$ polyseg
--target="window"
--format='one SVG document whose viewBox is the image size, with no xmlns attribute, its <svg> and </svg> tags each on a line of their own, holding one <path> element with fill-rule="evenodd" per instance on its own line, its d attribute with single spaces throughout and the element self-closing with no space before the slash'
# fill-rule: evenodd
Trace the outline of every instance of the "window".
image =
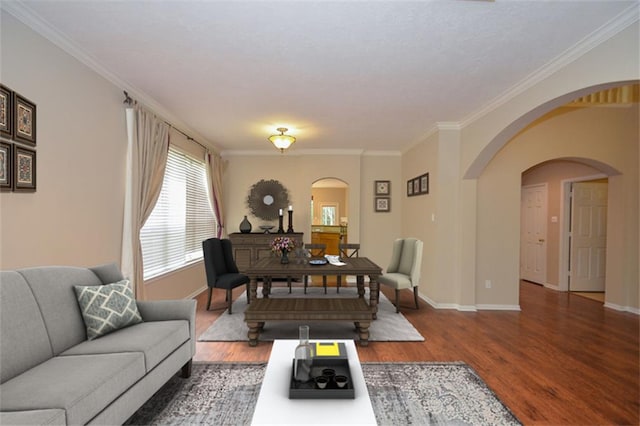
<svg viewBox="0 0 640 426">
<path fill-rule="evenodd" d="M 206 163 L 185 154 L 170 146 L 162 189 L 155 207 L 142 229 L 140 237 L 143 255 L 145 280 L 179 268 L 203 258 L 202 241 L 215 235 L 217 221 L 208 202 Z"/>
<path fill-rule="evenodd" d="M 320 203 L 321 213 L 321 223 L 324 225 L 337 225 L 337 203 Z"/>
</svg>

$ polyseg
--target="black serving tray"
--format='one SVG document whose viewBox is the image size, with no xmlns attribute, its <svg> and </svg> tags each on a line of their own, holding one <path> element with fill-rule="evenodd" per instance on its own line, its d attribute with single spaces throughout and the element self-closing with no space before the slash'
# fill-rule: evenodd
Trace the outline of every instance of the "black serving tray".
<svg viewBox="0 0 640 426">
<path fill-rule="evenodd" d="M 314 358 L 311 370 L 312 379 L 307 382 L 300 382 L 295 380 L 293 375 L 295 359 L 293 359 L 292 363 L 289 392 L 289 399 L 355 399 L 355 390 L 353 386 L 353 381 L 347 359 L 320 359 Z M 336 375 L 343 375 L 348 378 L 348 382 L 344 388 L 337 388 L 339 387 L 331 380 L 325 389 L 320 389 L 316 387 L 314 378 L 321 375 L 324 368 L 330 368 L 334 369 Z"/>
</svg>

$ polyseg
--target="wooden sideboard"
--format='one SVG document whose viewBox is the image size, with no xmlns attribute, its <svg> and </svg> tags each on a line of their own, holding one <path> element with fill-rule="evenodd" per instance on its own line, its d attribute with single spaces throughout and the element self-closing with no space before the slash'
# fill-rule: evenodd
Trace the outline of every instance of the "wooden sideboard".
<svg viewBox="0 0 640 426">
<path fill-rule="evenodd" d="M 304 233 L 298 232 L 294 233 L 286 233 L 282 234 L 272 233 L 233 233 L 229 234 L 229 238 L 232 244 L 234 259 L 240 272 L 244 272 L 258 260 L 272 255 L 270 243 L 278 236 L 286 236 L 294 239 L 297 247 L 301 246 L 303 242 Z"/>
</svg>

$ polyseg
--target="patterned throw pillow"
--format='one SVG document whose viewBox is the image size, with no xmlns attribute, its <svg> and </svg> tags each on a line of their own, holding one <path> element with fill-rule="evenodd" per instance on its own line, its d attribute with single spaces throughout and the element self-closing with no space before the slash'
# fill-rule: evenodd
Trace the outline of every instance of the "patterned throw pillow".
<svg viewBox="0 0 640 426">
<path fill-rule="evenodd" d="M 141 316 L 129 285 L 129 280 L 123 280 L 116 283 L 96 286 L 74 286 L 76 295 L 86 327 L 88 340 L 91 340 L 122 328 L 142 322 Z"/>
</svg>

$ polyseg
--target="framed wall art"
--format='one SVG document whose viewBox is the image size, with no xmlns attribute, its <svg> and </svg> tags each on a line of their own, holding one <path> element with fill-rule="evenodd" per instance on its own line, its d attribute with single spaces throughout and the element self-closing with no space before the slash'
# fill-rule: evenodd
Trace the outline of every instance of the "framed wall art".
<svg viewBox="0 0 640 426">
<path fill-rule="evenodd" d="M 375 212 L 390 212 L 390 197 L 376 197 L 375 200 Z"/>
<path fill-rule="evenodd" d="M 389 180 L 376 180 L 374 185 L 375 189 L 375 195 L 378 196 L 386 196 L 390 195 L 391 183 Z"/>
<path fill-rule="evenodd" d="M 12 169 L 13 159 L 12 144 L 3 142 L 0 142 L 0 191 L 10 191 L 13 187 L 12 183 L 13 179 L 13 167 Z"/>
<path fill-rule="evenodd" d="M 407 196 L 413 196 L 413 182 L 414 181 L 411 180 L 407 181 Z"/>
<path fill-rule="evenodd" d="M 14 191 L 20 191 L 31 192 L 36 191 L 36 151 L 16 145 L 14 145 L 14 159 L 13 166 L 14 170 L 13 181 L 13 185 Z"/>
<path fill-rule="evenodd" d="M 14 140 L 34 145 L 36 145 L 36 105 L 27 99 L 17 93 L 14 92 L 14 106 L 13 110 L 14 120 Z"/>
<path fill-rule="evenodd" d="M 5 86 L 0 84 L 0 135 L 4 136 L 8 138 L 13 138 L 13 93 L 10 89 Z"/>
<path fill-rule="evenodd" d="M 429 174 L 427 173 L 425 174 L 424 174 L 419 177 L 420 185 L 420 194 L 428 194 L 429 192 Z"/>
</svg>

